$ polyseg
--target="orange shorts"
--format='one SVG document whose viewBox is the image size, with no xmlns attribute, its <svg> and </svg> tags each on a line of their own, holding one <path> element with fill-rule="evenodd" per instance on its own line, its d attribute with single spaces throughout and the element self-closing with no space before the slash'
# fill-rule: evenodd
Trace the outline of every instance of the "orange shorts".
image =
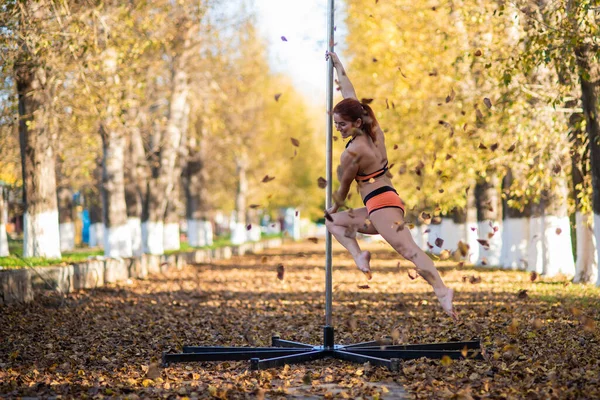
<svg viewBox="0 0 600 400">
<path fill-rule="evenodd" d="M 405 206 L 404 204 L 395 190 L 395 189 L 389 186 L 385 186 L 375 190 L 367 195 L 363 200 L 366 207 L 369 215 L 373 212 L 380 209 L 387 208 L 397 208 L 401 209 L 404 214 L 405 210 Z"/>
</svg>

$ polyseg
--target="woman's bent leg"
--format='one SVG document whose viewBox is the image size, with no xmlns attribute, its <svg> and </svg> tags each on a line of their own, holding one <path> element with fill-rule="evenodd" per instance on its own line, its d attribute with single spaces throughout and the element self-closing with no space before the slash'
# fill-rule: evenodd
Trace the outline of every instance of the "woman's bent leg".
<svg viewBox="0 0 600 400">
<path fill-rule="evenodd" d="M 455 319 L 458 318 L 452 304 L 454 291 L 446 286 L 432 261 L 423 250 L 416 245 L 408 228 L 398 229 L 404 220 L 403 213 L 400 209 L 394 208 L 385 208 L 373 212 L 370 217 L 372 223 L 384 239 L 401 255 L 414 264 L 419 274 L 432 286 L 437 297 L 441 305 L 445 312 Z"/>
<path fill-rule="evenodd" d="M 370 252 L 361 250 L 355 236 L 357 232 L 368 234 L 377 234 L 377 232 L 371 223 L 366 223 L 368 215 L 365 207 L 363 208 L 331 214 L 333 221 L 326 220 L 326 225 L 328 230 L 338 241 L 343 246 L 350 252 L 358 268 L 371 280 L 370 263 Z"/>
</svg>

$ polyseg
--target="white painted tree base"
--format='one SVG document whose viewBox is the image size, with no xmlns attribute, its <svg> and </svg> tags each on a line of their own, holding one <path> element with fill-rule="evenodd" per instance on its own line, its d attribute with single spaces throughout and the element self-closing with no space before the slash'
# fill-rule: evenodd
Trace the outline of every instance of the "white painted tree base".
<svg viewBox="0 0 600 400">
<path fill-rule="evenodd" d="M 425 251 L 429 251 L 433 254 L 439 255 L 442 249 L 441 249 L 435 245 L 436 238 L 441 238 L 441 224 L 431 224 L 429 225 L 424 225 L 427 236 L 427 241 L 425 244 Z"/>
<path fill-rule="evenodd" d="M 61 258 L 58 212 L 59 211 L 55 210 L 33 215 L 30 215 L 27 211 L 24 215 L 24 226 L 23 257 L 34 257 Z"/>
<path fill-rule="evenodd" d="M 163 238 L 163 247 L 165 251 L 174 250 L 179 250 L 181 246 L 180 239 L 180 229 L 178 223 L 169 223 L 164 225 Z"/>
<path fill-rule="evenodd" d="M 528 259 L 528 253 L 529 233 L 530 223 L 529 218 L 508 218 L 503 220 L 502 239 L 502 245 L 500 261 L 500 266 L 504 268 L 515 270 L 523 270 L 527 269 Z"/>
<path fill-rule="evenodd" d="M 104 245 L 104 227 L 103 223 L 95 223 L 90 225 L 89 240 L 89 247 L 98 247 L 102 248 Z"/>
<path fill-rule="evenodd" d="M 500 258 L 502 243 L 502 226 L 493 220 L 490 227 L 490 220 L 478 222 L 478 239 L 487 240 L 489 246 L 484 246 L 478 243 L 478 257 L 475 265 L 496 266 L 500 266 Z M 497 227 L 496 231 L 494 233 L 494 227 Z M 488 236 L 493 233 L 492 237 Z"/>
<path fill-rule="evenodd" d="M 261 227 L 257 225 L 252 225 L 251 229 L 248 232 L 248 240 L 252 242 L 257 242 L 261 240 Z"/>
<path fill-rule="evenodd" d="M 142 237 L 141 219 L 136 217 L 129 217 L 127 224 L 129 228 L 129 232 L 131 244 L 132 253 L 134 257 L 138 257 L 143 254 Z"/>
<path fill-rule="evenodd" d="M 4 224 L 0 224 L 0 257 L 5 257 L 10 255 L 8 244 L 6 228 Z"/>
<path fill-rule="evenodd" d="M 426 225 L 417 225 L 412 229 L 410 230 L 412 237 L 418 247 L 425 251 L 429 250 L 426 244 L 428 237 L 428 233 L 424 233 L 424 232 L 428 226 Z"/>
<path fill-rule="evenodd" d="M 75 225 L 72 221 L 67 223 L 63 223 L 59 225 L 60 241 L 60 248 L 61 252 L 73 250 L 75 247 Z"/>
<path fill-rule="evenodd" d="M 578 211 L 576 214 L 576 235 L 577 249 L 576 251 L 577 257 L 575 269 L 574 283 L 596 283 L 598 279 L 598 256 L 596 247 L 597 245 L 594 234 L 593 218 L 591 214 L 585 215 Z"/>
<path fill-rule="evenodd" d="M 231 240 L 232 244 L 237 245 L 242 244 L 246 242 L 248 238 L 247 232 L 246 225 L 242 223 L 235 223 L 231 233 Z"/>
<path fill-rule="evenodd" d="M 104 253 L 106 257 L 117 258 L 121 258 L 132 257 L 133 253 L 130 233 L 131 233 L 128 223 L 123 225 L 114 227 L 105 227 L 104 236 Z"/>
<path fill-rule="evenodd" d="M 210 246 L 213 244 L 213 233 L 212 224 L 210 221 L 198 220 L 193 220 L 187 219 L 187 226 L 188 244 L 193 247 L 197 247 Z"/>
<path fill-rule="evenodd" d="M 600 250 L 600 215 L 594 213 L 594 217 L 593 221 L 594 227 L 594 237 L 597 245 L 596 248 L 597 259 L 600 260 L 600 254 L 598 253 Z M 600 272 L 598 273 L 597 274 L 597 278 L 596 285 L 600 287 Z"/>
<path fill-rule="evenodd" d="M 466 242 L 469 246 L 468 254 L 466 260 L 471 263 L 475 263 L 479 259 L 480 249 L 480 245 L 477 241 L 478 237 L 478 224 L 475 222 L 468 222 L 465 226 L 465 234 Z"/>
<path fill-rule="evenodd" d="M 442 245 L 442 249 L 446 249 L 452 252 L 458 248 L 458 242 L 463 239 L 463 235 L 465 227 L 464 224 L 459 224 L 455 223 L 452 219 L 448 218 L 442 218 L 440 226 L 440 238 L 444 240 Z M 430 243 L 433 244 L 435 247 L 435 243 Z"/>
<path fill-rule="evenodd" d="M 164 254 L 163 240 L 164 238 L 164 227 L 163 222 L 154 222 L 148 221 L 142 223 L 142 244 L 144 253 L 149 254 L 156 255 L 160 255 Z"/>
<path fill-rule="evenodd" d="M 530 239 L 528 258 L 528 270 L 551 277 L 561 273 L 568 276 L 573 276 L 575 272 L 575 266 L 572 248 L 570 229 L 570 222 L 568 217 L 559 217 L 548 215 L 543 217 L 534 217 L 530 218 L 530 229 L 529 233 Z"/>
</svg>

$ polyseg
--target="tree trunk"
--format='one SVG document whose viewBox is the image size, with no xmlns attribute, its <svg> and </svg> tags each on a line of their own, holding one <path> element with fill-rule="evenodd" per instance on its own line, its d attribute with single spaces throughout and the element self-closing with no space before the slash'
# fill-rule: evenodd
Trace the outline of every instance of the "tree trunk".
<svg viewBox="0 0 600 400">
<path fill-rule="evenodd" d="M 195 138 L 190 137 L 188 148 L 188 158 L 182 175 L 186 200 L 186 214 L 187 224 L 188 244 L 193 247 L 199 247 L 213 245 L 213 230 L 209 215 L 211 208 L 208 188 L 207 183 L 209 179 L 204 163 L 206 159 L 207 144 L 202 133 L 202 138 L 200 142 L 200 148 L 197 149 Z"/>
<path fill-rule="evenodd" d="M 101 190 L 102 196 L 104 231 L 104 251 L 106 257 L 132 257 L 132 245 L 127 221 L 124 178 L 124 162 L 125 138 L 113 121 L 108 121 L 107 125 L 101 126 L 101 133 L 103 144 L 102 175 L 102 183 Z"/>
<path fill-rule="evenodd" d="M 231 242 L 234 244 L 240 244 L 246 242 L 248 238 L 246 230 L 246 208 L 248 189 L 248 184 L 246 175 L 248 166 L 248 155 L 243 151 L 238 157 L 236 161 L 236 174 L 238 179 L 238 183 L 235 202 L 235 219 L 231 237 Z"/>
<path fill-rule="evenodd" d="M 132 250 L 132 255 L 137 257 L 143 255 L 142 240 L 142 227 L 141 223 L 142 209 L 142 203 L 145 196 L 146 180 L 148 179 L 147 166 L 145 158 L 144 147 L 140 129 L 137 120 L 139 115 L 137 111 L 131 110 L 128 114 L 129 118 L 128 122 L 127 149 L 125 156 L 125 196 L 127 219 Z"/>
<path fill-rule="evenodd" d="M 529 238 L 528 270 L 547 276 L 555 276 L 560 273 L 571 276 L 575 274 L 575 269 L 570 230 L 570 222 L 567 211 L 567 204 L 568 190 L 566 178 L 560 176 L 555 179 L 556 187 L 552 192 L 544 191 L 539 202 L 532 204 L 532 214 L 530 219 Z"/>
<path fill-rule="evenodd" d="M 164 218 L 167 206 L 168 200 L 172 193 L 174 184 L 173 177 L 177 165 L 178 153 L 183 134 L 182 129 L 185 125 L 188 89 L 188 78 L 185 68 L 184 57 L 180 57 L 175 63 L 172 77 L 173 89 L 169 105 L 169 113 L 167 126 L 163 133 L 154 143 L 161 143 L 157 162 L 158 166 L 153 168 L 152 178 L 148 182 L 146 199 L 143 204 L 144 208 L 142 223 L 143 244 L 144 252 L 159 255 L 164 253 Z"/>
<path fill-rule="evenodd" d="M 19 119 L 19 132 L 21 153 L 23 184 L 24 224 L 23 257 L 38 257 L 61 258 L 60 242 L 56 188 L 55 165 L 51 134 L 46 126 L 45 107 L 48 101 L 46 94 L 46 71 L 40 67 L 33 68 L 26 64 L 17 64 L 15 68 L 15 79 L 18 93 Z"/>
<path fill-rule="evenodd" d="M 592 201 L 594 232 L 596 243 L 600 244 L 600 125 L 598 107 L 598 103 L 600 99 L 600 63 L 594 59 L 594 54 L 588 45 L 581 45 L 576 49 L 576 54 L 579 71 L 582 96 L 582 105 L 586 121 L 586 130 L 589 142 L 590 152 L 590 162 L 592 181 L 593 194 Z M 596 246 L 596 258 L 600 260 L 600 246 Z M 600 273 L 596 272 L 597 280 L 596 284 L 600 286 Z"/>
<path fill-rule="evenodd" d="M 475 202 L 477 209 L 478 233 L 478 237 L 482 242 L 479 243 L 479 255 L 476 264 L 479 265 L 498 266 L 500 263 L 500 253 L 502 244 L 501 205 L 498 187 L 499 187 L 498 180 L 495 174 L 488 174 L 488 178 L 480 178 L 476 184 L 474 190 Z"/>
<path fill-rule="evenodd" d="M 7 238 L 6 225 L 8 221 L 8 206 L 7 191 L 4 186 L 0 185 L 0 257 L 4 257 L 10 255 Z"/>
<path fill-rule="evenodd" d="M 583 121 L 583 115 L 573 113 L 569 120 L 571 148 L 571 160 L 572 196 L 575 202 L 576 238 L 576 257 L 575 274 L 573 282 L 578 283 L 595 283 L 597 279 L 598 267 L 598 259 L 596 251 L 596 242 L 593 231 L 593 217 L 592 213 L 586 213 L 582 212 L 581 198 L 580 198 L 584 182 L 584 178 L 589 172 L 589 145 L 585 139 L 585 133 L 581 129 L 581 124 Z M 569 108 L 576 106 L 578 102 L 574 101 L 566 105 Z"/>
<path fill-rule="evenodd" d="M 57 193 L 58 200 L 57 200 L 59 215 L 59 221 L 60 243 L 61 252 L 72 250 L 75 248 L 75 214 L 73 199 L 73 192 L 70 187 L 62 186 L 58 188 Z"/>
<path fill-rule="evenodd" d="M 502 203 L 503 213 L 502 245 L 501 250 L 500 265 L 505 268 L 512 269 L 519 269 L 523 270 L 527 269 L 527 260 L 529 237 L 529 223 L 530 210 L 527 206 L 521 210 L 509 207 L 510 193 L 510 188 L 514 179 L 512 170 L 509 168 L 502 182 L 502 188 L 504 195 Z"/>
</svg>

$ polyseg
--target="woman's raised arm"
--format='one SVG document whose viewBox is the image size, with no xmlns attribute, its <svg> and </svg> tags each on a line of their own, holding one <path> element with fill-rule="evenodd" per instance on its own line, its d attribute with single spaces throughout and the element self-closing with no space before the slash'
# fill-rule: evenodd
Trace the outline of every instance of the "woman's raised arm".
<svg viewBox="0 0 600 400">
<path fill-rule="evenodd" d="M 334 67 L 336 71 L 341 93 L 344 99 L 349 98 L 353 98 L 358 100 L 353 86 L 347 75 L 341 62 L 335 52 L 326 52 L 326 59 L 331 58 Z"/>
</svg>

